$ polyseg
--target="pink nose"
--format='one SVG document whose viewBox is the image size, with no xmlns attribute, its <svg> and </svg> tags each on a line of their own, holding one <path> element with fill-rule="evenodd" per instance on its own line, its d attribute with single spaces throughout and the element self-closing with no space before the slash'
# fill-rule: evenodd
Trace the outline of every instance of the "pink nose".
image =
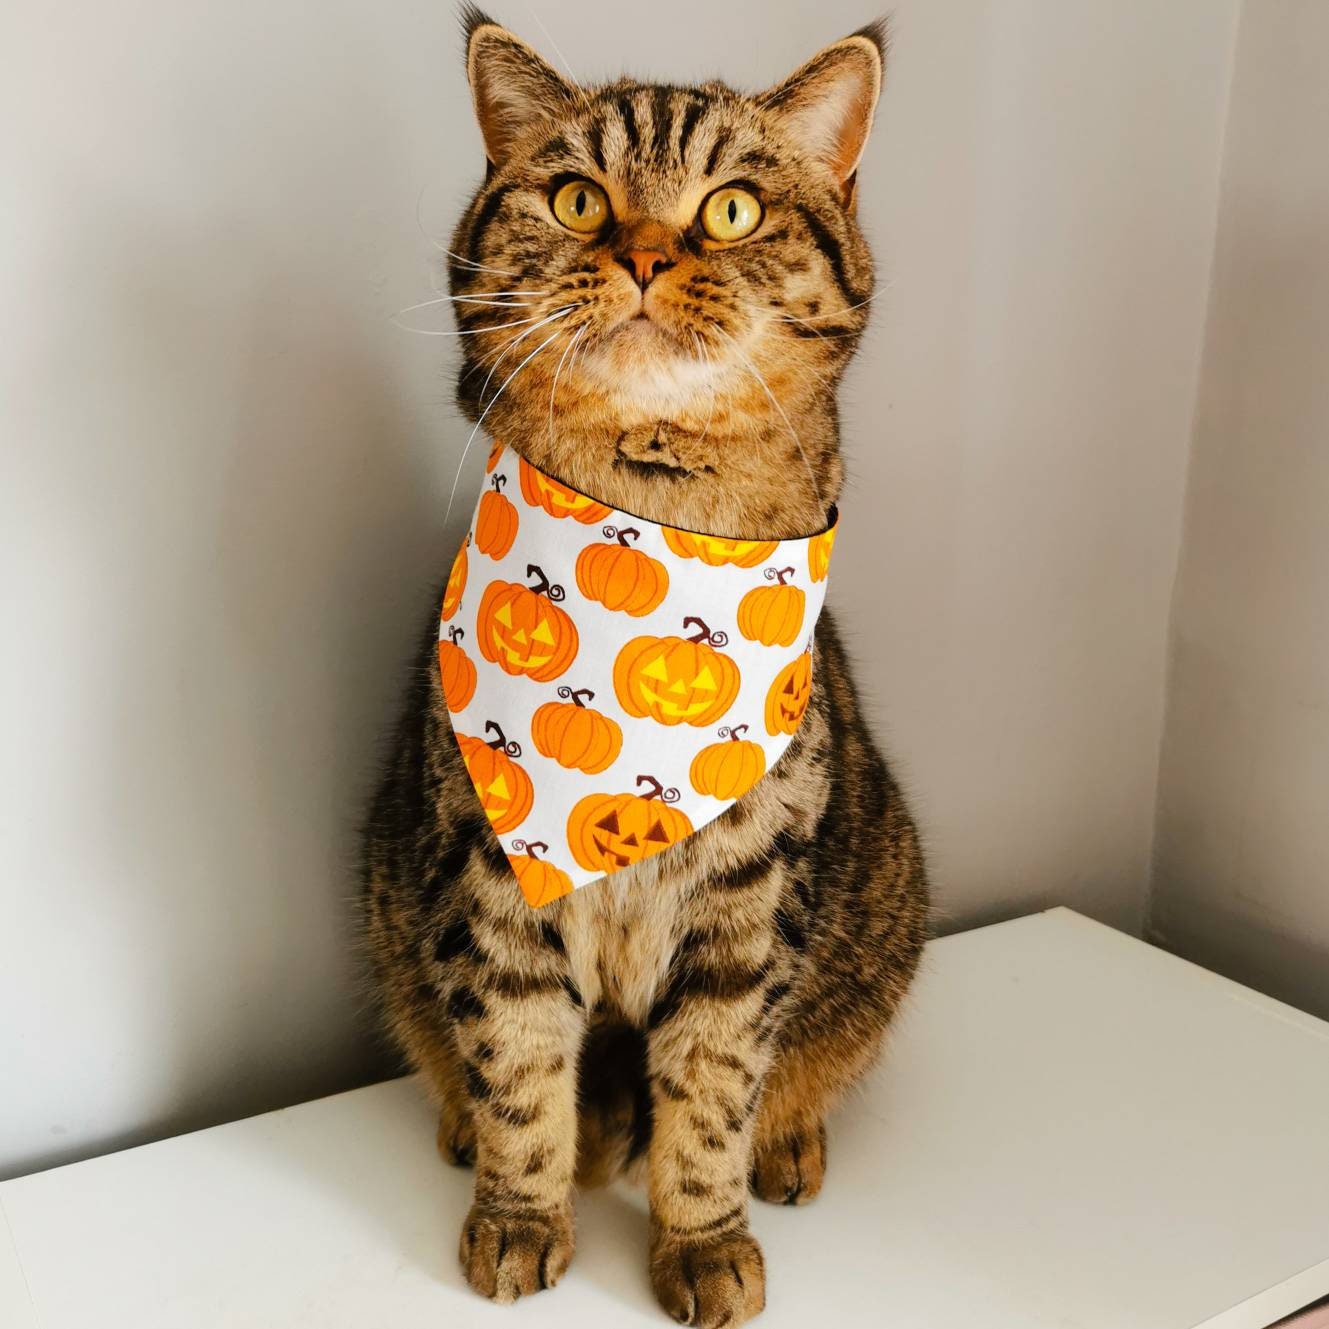
<svg viewBox="0 0 1329 1329">
<path fill-rule="evenodd" d="M 631 249 L 618 256 L 618 261 L 629 273 L 644 291 L 657 274 L 673 265 L 665 253 L 655 250 Z"/>
</svg>

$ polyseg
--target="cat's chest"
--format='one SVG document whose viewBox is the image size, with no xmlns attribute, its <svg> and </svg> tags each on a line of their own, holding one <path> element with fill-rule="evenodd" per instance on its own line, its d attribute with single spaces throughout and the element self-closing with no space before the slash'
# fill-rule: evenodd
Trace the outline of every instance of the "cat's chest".
<svg viewBox="0 0 1329 1329">
<path fill-rule="evenodd" d="M 588 1008 L 615 1008 L 630 1024 L 643 1024 L 664 983 L 679 938 L 686 932 L 684 894 L 655 882 L 641 879 L 654 873 L 640 873 L 636 880 L 629 880 L 626 872 L 597 884 L 594 889 L 575 892 L 564 904 L 560 927 L 574 980 Z"/>
</svg>

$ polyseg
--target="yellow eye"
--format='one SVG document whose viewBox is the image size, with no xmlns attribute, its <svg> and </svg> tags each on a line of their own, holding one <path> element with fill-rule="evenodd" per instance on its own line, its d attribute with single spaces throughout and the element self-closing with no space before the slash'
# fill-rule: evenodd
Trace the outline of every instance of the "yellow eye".
<svg viewBox="0 0 1329 1329">
<path fill-rule="evenodd" d="M 700 214 L 701 225 L 710 238 L 720 241 L 735 241 L 746 237 L 754 231 L 762 219 L 762 208 L 758 199 L 748 190 L 733 186 L 727 186 L 714 191 L 703 203 Z"/>
<path fill-rule="evenodd" d="M 575 232 L 586 234 L 599 230 L 608 219 L 610 213 L 608 200 L 604 192 L 598 185 L 586 180 L 573 180 L 562 185 L 553 196 L 550 207 L 555 217 L 562 225 Z"/>
</svg>

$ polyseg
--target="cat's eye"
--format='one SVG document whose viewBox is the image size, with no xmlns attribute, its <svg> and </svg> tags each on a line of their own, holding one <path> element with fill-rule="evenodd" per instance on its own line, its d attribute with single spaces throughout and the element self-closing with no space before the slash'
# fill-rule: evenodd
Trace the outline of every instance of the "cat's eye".
<svg viewBox="0 0 1329 1329">
<path fill-rule="evenodd" d="M 587 234 L 600 230 L 609 219 L 610 211 L 607 196 L 599 186 L 589 181 L 580 179 L 567 182 L 557 189 L 550 201 L 551 210 L 558 221 L 564 226 L 577 233 Z"/>
<path fill-rule="evenodd" d="M 732 185 L 720 188 L 707 197 L 700 210 L 700 222 L 707 236 L 714 240 L 725 242 L 743 239 L 754 231 L 762 219 L 762 206 L 757 197 L 747 189 Z"/>
</svg>

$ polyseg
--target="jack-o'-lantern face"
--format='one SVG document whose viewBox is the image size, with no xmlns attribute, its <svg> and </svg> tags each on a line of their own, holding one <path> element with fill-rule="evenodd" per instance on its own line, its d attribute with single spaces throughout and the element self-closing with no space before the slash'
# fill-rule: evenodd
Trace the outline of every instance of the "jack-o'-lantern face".
<svg viewBox="0 0 1329 1329">
<path fill-rule="evenodd" d="M 691 638 L 673 637 L 639 637 L 628 642 L 618 655 L 614 669 L 615 693 L 621 705 L 632 717 L 649 717 L 664 725 L 707 725 L 725 713 L 733 703 L 740 685 L 739 669 L 732 659 L 714 648 L 727 642 L 723 633 L 711 633 L 697 619 L 688 619 L 684 625 L 699 624 L 700 634 Z"/>
<path fill-rule="evenodd" d="M 588 870 L 610 873 L 635 864 L 667 848 L 693 832 L 692 824 L 685 814 L 668 804 L 679 797 L 676 789 L 664 790 L 652 777 L 642 776 L 637 783 L 652 786 L 644 797 L 628 793 L 614 795 L 594 794 L 581 799 L 574 807 L 568 822 L 569 845 L 578 864 Z"/>
<path fill-rule="evenodd" d="M 453 565 L 445 588 L 441 612 L 442 621 L 450 620 L 456 613 L 466 586 L 468 574 L 468 548 L 471 536 L 467 535 L 460 548 Z"/>
<path fill-rule="evenodd" d="M 609 516 L 612 509 L 543 474 L 523 459 L 519 459 L 520 488 L 523 496 L 530 505 L 541 508 L 552 516 L 560 518 L 570 517 L 581 523 L 590 524 L 598 522 Z"/>
<path fill-rule="evenodd" d="M 780 671 L 768 691 L 765 708 L 765 727 L 771 735 L 796 733 L 810 702 L 812 678 L 812 658 L 810 652 L 805 652 Z"/>
<path fill-rule="evenodd" d="M 488 722 L 485 728 L 498 736 L 489 742 L 479 737 L 457 734 L 457 741 L 475 792 L 488 819 L 497 833 L 505 833 L 521 824 L 534 804 L 534 789 L 529 774 L 512 759 L 521 755 L 519 744 L 507 742 L 497 724 Z"/>
<path fill-rule="evenodd" d="M 663 531 L 666 544 L 675 553 L 684 558 L 697 558 L 707 566 L 732 565 L 747 568 L 756 567 L 773 554 L 778 544 L 772 541 L 734 540 L 672 529 L 667 527 Z"/>
<path fill-rule="evenodd" d="M 553 600 L 562 598 L 562 588 L 550 585 L 540 569 L 532 569 L 538 585 L 530 588 L 514 583 L 495 581 L 486 588 L 477 613 L 478 643 L 482 656 L 511 675 L 524 675 L 541 682 L 552 680 L 564 672 L 576 656 L 579 643 L 577 629 L 572 619 Z"/>
</svg>

